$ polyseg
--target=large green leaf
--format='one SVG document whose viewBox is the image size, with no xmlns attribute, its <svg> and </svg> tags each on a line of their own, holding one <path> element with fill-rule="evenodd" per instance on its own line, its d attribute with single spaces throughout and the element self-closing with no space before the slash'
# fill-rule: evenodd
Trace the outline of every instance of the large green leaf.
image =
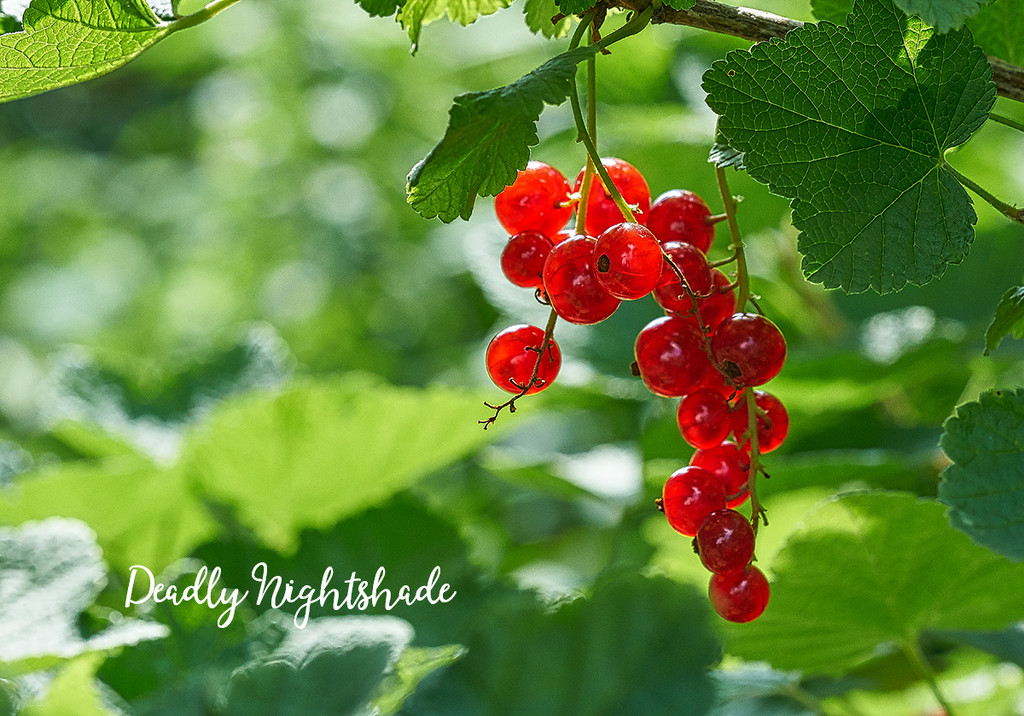
<svg viewBox="0 0 1024 716">
<path fill-rule="evenodd" d="M 987 0 L 896 0 L 897 6 L 909 15 L 917 15 L 941 33 L 960 28 L 966 19 L 977 14 L 981 6 L 985 4 Z"/>
<path fill-rule="evenodd" d="M 902 493 L 875 493 L 851 494 L 829 502 L 807 517 L 772 563 L 772 595 L 766 612 L 756 621 L 730 630 L 729 651 L 747 659 L 767 661 L 780 670 L 798 669 L 810 673 L 838 675 L 888 649 L 916 649 L 916 640 L 925 629 L 998 629 L 1024 617 L 1024 568 L 972 543 L 964 534 L 950 528 L 942 505 Z"/>
<path fill-rule="evenodd" d="M 955 415 L 945 422 L 941 445 L 953 464 L 944 471 L 939 488 L 939 498 L 951 507 L 950 516 L 953 525 L 967 533 L 975 541 L 1015 560 L 1024 560 L 1024 388 L 1016 391 L 995 391 L 982 394 L 977 402 L 967 403 L 958 407 Z"/>
<path fill-rule="evenodd" d="M 397 17 L 409 34 L 413 51 L 417 50 L 423 26 L 440 19 L 446 15 L 454 22 L 458 22 L 464 26 L 474 23 L 479 16 L 493 14 L 498 10 L 511 4 L 512 0 L 404 0 L 400 7 Z"/>
<path fill-rule="evenodd" d="M 996 95 L 990 67 L 966 30 L 940 35 L 916 18 L 907 18 L 886 0 L 858 0 L 845 28 L 823 23 L 792 31 L 785 39 L 756 44 L 748 51 L 733 51 L 703 76 L 709 104 L 719 115 L 720 136 L 743 156 L 750 175 L 792 200 L 794 225 L 801 231 L 798 247 L 804 257 L 803 270 L 810 279 L 854 293 L 871 288 L 882 293 L 900 289 L 907 283 L 922 284 L 941 274 L 947 264 L 962 261 L 973 239 L 976 217 L 970 198 L 944 164 L 945 151 L 964 142 L 984 121 Z"/>
<path fill-rule="evenodd" d="M 273 548 L 293 548 L 301 527 L 325 527 L 391 496 L 428 473 L 464 456 L 490 439 L 476 421 L 482 399 L 475 395 L 440 387 L 424 389 L 399 388 L 356 376 L 341 381 L 301 384 L 280 392 L 257 393 L 222 403 L 191 436 L 183 449 L 182 465 L 190 479 L 216 501 L 236 507 L 236 518 L 250 527 Z"/>
<path fill-rule="evenodd" d="M 967 24 L 980 47 L 985 51 L 1015 65 L 1024 64 L 1024 0 L 995 0 L 982 8 L 976 17 L 970 19 Z"/>
</svg>

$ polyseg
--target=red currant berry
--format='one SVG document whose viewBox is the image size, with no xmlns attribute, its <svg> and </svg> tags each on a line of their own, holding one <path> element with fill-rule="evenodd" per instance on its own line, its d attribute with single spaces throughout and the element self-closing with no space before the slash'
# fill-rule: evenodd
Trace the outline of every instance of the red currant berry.
<svg viewBox="0 0 1024 716">
<path fill-rule="evenodd" d="M 728 436 L 730 428 L 728 402 L 721 394 L 709 388 L 699 388 L 682 398 L 677 409 L 677 422 L 682 436 L 687 443 L 697 448 L 710 448 L 720 445 Z"/>
<path fill-rule="evenodd" d="M 704 350 L 704 338 L 697 329 L 676 316 L 665 316 L 650 322 L 638 334 L 635 344 L 635 357 L 641 379 L 652 393 L 666 397 L 682 397 L 697 388 L 706 377 L 709 371 L 714 370 Z"/>
<path fill-rule="evenodd" d="M 664 259 L 660 281 L 654 293 L 655 299 L 666 312 L 675 312 L 684 317 L 690 318 L 693 324 L 697 325 L 690 293 L 697 295 L 697 305 L 701 306 L 702 297 L 711 295 L 713 284 L 712 272 L 704 254 L 697 248 L 682 242 L 669 242 L 663 245 L 663 249 L 686 279 L 689 293 L 683 286 L 676 272 L 669 263 L 668 259 Z"/>
<path fill-rule="evenodd" d="M 728 507 L 735 507 L 748 500 L 749 494 L 747 490 L 750 466 L 750 458 L 748 454 L 740 450 L 735 443 L 726 441 L 714 447 L 696 450 L 690 461 L 690 465 L 701 467 L 715 475 L 722 484 L 728 499 Z"/>
<path fill-rule="evenodd" d="M 714 241 L 714 225 L 706 220 L 712 215 L 705 202 L 692 191 L 676 189 L 663 193 L 652 203 L 646 225 L 662 242 L 681 241 L 692 245 L 706 253 Z"/>
<path fill-rule="evenodd" d="M 650 207 L 650 191 L 645 179 L 632 165 L 620 159 L 614 158 L 603 158 L 602 163 L 613 183 L 632 210 L 637 223 L 644 224 Z M 622 213 L 606 190 L 599 176 L 595 174 L 587 201 L 584 231 L 588 234 L 596 236 L 615 224 L 629 220 Z M 573 191 L 579 192 L 585 171 L 581 170 L 574 184 Z"/>
<path fill-rule="evenodd" d="M 788 434 L 789 424 L 788 412 L 781 401 L 773 395 L 764 391 L 754 390 L 756 406 L 766 414 L 757 416 L 758 451 L 763 454 L 773 451 L 781 445 Z M 744 441 L 743 436 L 749 425 L 747 401 L 742 399 L 731 410 L 731 429 L 742 449 L 750 451 L 750 441 Z"/>
<path fill-rule="evenodd" d="M 567 178 L 554 167 L 540 161 L 529 161 L 525 170 L 520 170 L 514 182 L 499 193 L 495 198 L 495 212 L 500 223 L 511 236 L 526 231 L 536 231 L 553 238 L 566 224 L 571 217 L 574 208 L 568 202 L 570 192 Z"/>
<path fill-rule="evenodd" d="M 608 318 L 620 304 L 620 300 L 608 293 L 595 276 L 594 249 L 596 242 L 593 238 L 578 235 L 554 245 L 546 260 L 543 272 L 544 290 L 551 305 L 558 315 L 569 322 L 577 324 L 594 324 Z"/>
<path fill-rule="evenodd" d="M 598 237 L 595 247 L 596 277 L 603 287 L 616 298 L 626 300 L 638 299 L 651 293 L 661 277 L 663 261 L 661 246 L 653 234 L 641 225 L 632 223 L 619 223 L 610 227 Z"/>
<path fill-rule="evenodd" d="M 740 571 L 749 564 L 753 556 L 755 543 L 755 535 L 750 522 L 744 516 L 732 509 L 714 511 L 703 521 L 696 534 L 696 547 L 700 560 L 709 571 L 716 573 L 726 573 Z"/>
<path fill-rule="evenodd" d="M 735 313 L 721 322 L 717 327 L 711 340 L 711 349 L 715 360 L 738 386 L 755 386 L 763 384 L 775 377 L 781 369 L 786 356 L 786 341 L 774 323 L 760 315 L 751 313 Z"/>
<path fill-rule="evenodd" d="M 538 351 L 543 343 L 545 331 L 535 326 L 521 324 L 507 328 L 496 335 L 490 342 L 486 351 L 485 358 L 488 374 L 496 385 L 507 392 L 519 394 L 530 381 L 536 367 L 537 377 L 535 383 L 526 393 L 531 394 L 541 391 L 550 385 L 557 375 L 561 364 L 561 354 L 557 344 L 552 338 L 541 356 Z M 538 358 L 541 362 L 537 369 Z"/>
<path fill-rule="evenodd" d="M 697 302 L 701 318 L 708 333 L 712 335 L 722 321 L 733 314 L 736 308 L 736 299 L 734 290 L 729 287 L 731 283 L 728 277 L 717 269 L 711 269 L 713 290 L 708 295 L 699 297 Z M 684 315 L 696 324 L 696 316 L 689 312 Z"/>
<path fill-rule="evenodd" d="M 763 573 L 755 566 L 749 565 L 740 571 L 712 575 L 709 585 L 709 598 L 714 609 L 722 617 L 730 622 L 745 623 L 754 620 L 763 613 L 768 603 L 770 591 L 768 582 Z"/>
<path fill-rule="evenodd" d="M 500 258 L 501 267 L 506 277 L 512 284 L 525 288 L 539 288 L 543 285 L 542 274 L 544 263 L 553 245 L 552 240 L 538 231 L 526 231 L 511 237 L 505 247 Z"/>
<path fill-rule="evenodd" d="M 701 468 L 689 466 L 675 471 L 666 482 L 663 489 L 662 506 L 669 524 L 677 531 L 686 536 L 695 536 L 700 525 L 712 512 L 725 508 L 725 494 L 722 485 L 711 473 Z"/>
</svg>

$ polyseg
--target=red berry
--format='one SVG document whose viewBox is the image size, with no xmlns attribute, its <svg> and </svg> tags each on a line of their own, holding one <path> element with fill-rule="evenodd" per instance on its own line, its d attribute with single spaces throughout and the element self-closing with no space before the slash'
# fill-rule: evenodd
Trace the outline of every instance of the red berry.
<svg viewBox="0 0 1024 716">
<path fill-rule="evenodd" d="M 603 287 L 616 298 L 627 300 L 642 298 L 653 291 L 661 276 L 663 261 L 661 245 L 650 231 L 638 224 L 625 222 L 611 226 L 598 237 L 595 248 L 596 277 Z"/>
<path fill-rule="evenodd" d="M 702 387 L 688 394 L 681 400 L 677 409 L 677 422 L 682 436 L 687 443 L 697 448 L 710 448 L 721 444 L 728 436 L 730 429 L 728 401 L 720 393 L 712 389 Z"/>
<path fill-rule="evenodd" d="M 711 473 L 701 468 L 689 466 L 675 471 L 666 482 L 663 489 L 662 506 L 669 524 L 677 531 L 686 536 L 695 536 L 701 524 L 712 512 L 725 508 L 725 494 L 722 485 Z"/>
<path fill-rule="evenodd" d="M 544 289 L 552 307 L 560 317 L 574 324 L 594 324 L 608 318 L 620 304 L 620 300 L 608 293 L 599 282 L 595 275 L 594 256 L 595 239 L 578 235 L 554 245 L 544 265 L 543 276 Z"/>
<path fill-rule="evenodd" d="M 530 325 L 520 324 L 504 329 L 491 340 L 486 351 L 485 358 L 488 374 L 497 386 L 511 393 L 519 394 L 531 379 L 539 357 L 540 363 L 535 384 L 528 390 L 527 394 L 535 393 L 549 386 L 558 374 L 561 362 L 561 354 L 557 344 L 552 338 L 542 356 L 537 353 L 543 342 L 544 330 Z"/>
<path fill-rule="evenodd" d="M 700 526 L 696 535 L 696 547 L 700 560 L 709 571 L 716 573 L 727 573 L 741 570 L 749 564 L 753 556 L 755 543 L 755 535 L 750 522 L 744 516 L 732 509 L 725 509 L 712 512 Z"/>
<path fill-rule="evenodd" d="M 705 202 L 693 192 L 678 189 L 664 192 L 652 203 L 646 225 L 662 242 L 681 241 L 692 245 L 706 253 L 713 242 L 714 234 L 714 225 L 705 221 L 712 214 Z"/>
<path fill-rule="evenodd" d="M 665 316 L 650 322 L 638 334 L 635 344 L 635 357 L 640 376 L 647 387 L 655 394 L 667 397 L 681 397 L 691 392 L 700 385 L 710 371 L 714 369 L 704 350 L 704 338 L 697 329 L 676 316 Z"/>
<path fill-rule="evenodd" d="M 645 179 L 632 165 L 620 159 L 614 158 L 602 158 L 602 163 L 613 183 L 632 210 L 637 223 L 644 224 L 650 207 L 650 191 Z M 584 231 L 588 234 L 596 236 L 615 224 L 629 220 L 622 213 L 606 190 L 599 176 L 595 174 L 587 201 Z M 573 191 L 579 192 L 585 171 L 581 170 L 574 184 Z"/>
<path fill-rule="evenodd" d="M 773 395 L 764 391 L 754 390 L 756 406 L 765 412 L 765 416 L 757 415 L 758 452 L 763 454 L 773 451 L 781 445 L 787 436 L 789 427 L 789 418 L 787 410 L 781 401 Z M 743 450 L 750 451 L 750 443 L 742 438 L 749 425 L 747 400 L 741 400 L 730 411 L 732 431 Z"/>
<path fill-rule="evenodd" d="M 781 369 L 786 356 L 786 342 L 781 332 L 771 321 L 757 314 L 747 313 L 735 313 L 721 322 L 717 327 L 711 339 L 712 353 L 716 361 L 738 386 L 755 386 L 763 384 L 775 377 Z"/>
<path fill-rule="evenodd" d="M 701 320 L 709 335 L 713 334 L 722 321 L 734 313 L 736 305 L 735 289 L 726 289 L 732 283 L 725 274 L 716 269 L 711 269 L 713 291 L 708 291 L 708 295 L 699 297 L 697 302 Z M 680 314 L 697 326 L 696 314 L 690 311 L 688 303 L 685 311 Z"/>
<path fill-rule="evenodd" d="M 745 623 L 753 620 L 763 613 L 768 603 L 770 591 L 768 582 L 763 573 L 755 566 L 749 565 L 740 571 L 712 575 L 709 585 L 709 597 L 714 610 L 726 620 L 739 623 Z"/>
<path fill-rule="evenodd" d="M 711 295 L 713 280 L 711 269 L 704 254 L 698 249 L 689 244 L 681 242 L 669 242 L 662 245 L 663 249 L 683 275 L 691 292 L 698 297 L 698 306 L 701 306 L 701 297 Z M 676 272 L 665 258 L 659 283 L 654 293 L 655 301 L 668 312 L 675 312 L 684 317 L 692 318 L 692 322 L 696 325 L 696 318 L 693 314 L 693 302 L 689 294 L 683 287 Z"/>
<path fill-rule="evenodd" d="M 501 268 L 506 277 L 512 284 L 525 288 L 538 288 L 543 285 L 542 274 L 544 263 L 553 245 L 553 241 L 538 231 L 527 231 L 511 236 L 500 257 Z"/>
<path fill-rule="evenodd" d="M 728 499 L 728 507 L 735 507 L 747 500 L 749 496 L 747 489 L 750 465 L 750 455 L 740 450 L 735 443 L 726 441 L 716 446 L 695 451 L 690 461 L 690 465 L 702 467 L 712 473 L 722 483 Z"/>
<path fill-rule="evenodd" d="M 498 220 L 511 236 L 526 231 L 536 231 L 553 238 L 566 224 L 571 217 L 573 208 L 567 204 L 570 194 L 568 180 L 561 172 L 547 164 L 537 161 L 529 161 L 525 170 L 520 170 L 514 182 L 499 193 L 495 198 L 494 207 Z"/>
</svg>

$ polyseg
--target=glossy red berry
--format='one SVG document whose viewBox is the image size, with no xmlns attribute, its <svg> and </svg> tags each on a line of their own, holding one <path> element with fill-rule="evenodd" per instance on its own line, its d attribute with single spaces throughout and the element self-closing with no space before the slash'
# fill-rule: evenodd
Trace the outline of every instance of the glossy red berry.
<svg viewBox="0 0 1024 716">
<path fill-rule="evenodd" d="M 512 284 L 525 288 L 540 288 L 543 284 L 542 275 L 544 263 L 553 245 L 553 241 L 538 231 L 528 231 L 511 236 L 501 255 L 500 262 L 503 273 Z"/>
<path fill-rule="evenodd" d="M 786 357 L 786 342 L 780 330 L 768 319 L 754 313 L 735 313 L 724 320 L 717 326 L 711 339 L 711 349 L 715 360 L 738 386 L 755 386 L 763 384 L 775 377 L 781 369 Z"/>
<path fill-rule="evenodd" d="M 681 242 L 667 242 L 662 247 L 686 280 L 689 292 L 685 290 L 676 272 L 669 263 L 667 258 L 663 260 L 661 277 L 654 294 L 658 304 L 668 312 L 676 312 L 682 316 L 691 317 L 696 326 L 696 318 L 693 314 L 693 303 L 690 293 L 697 297 L 699 307 L 702 297 L 711 295 L 713 284 L 712 271 L 704 254 L 694 246 Z"/>
<path fill-rule="evenodd" d="M 716 612 L 725 619 L 732 622 L 745 623 L 754 620 L 763 613 L 769 600 L 770 590 L 767 580 L 762 572 L 755 566 L 750 565 L 739 571 L 712 575 L 709 585 L 709 597 L 712 605 Z"/>
<path fill-rule="evenodd" d="M 755 544 L 755 535 L 751 524 L 746 517 L 732 509 L 723 509 L 711 513 L 701 524 L 696 535 L 696 548 L 702 564 L 710 571 L 716 573 L 726 573 L 740 571 L 749 564 L 753 556 Z"/>
<path fill-rule="evenodd" d="M 494 207 L 498 220 L 511 236 L 526 231 L 536 231 L 553 238 L 566 224 L 571 217 L 573 208 L 568 202 L 570 192 L 567 178 L 554 167 L 540 161 L 530 161 L 525 169 L 519 171 L 516 180 L 495 197 Z"/>
<path fill-rule="evenodd" d="M 638 334 L 634 349 L 637 367 L 641 378 L 650 391 L 658 395 L 669 397 L 681 397 L 699 387 L 713 367 L 705 352 L 704 338 L 696 328 L 676 316 L 665 316 L 650 322 Z"/>
<path fill-rule="evenodd" d="M 730 410 L 727 400 L 721 393 L 709 388 L 702 387 L 695 390 L 682 398 L 677 409 L 677 422 L 682 436 L 687 443 L 697 448 L 711 448 L 719 445 L 727 438 L 730 431 Z"/>
<path fill-rule="evenodd" d="M 675 471 L 667 480 L 663 489 L 662 506 L 669 524 L 677 531 L 686 536 L 695 536 L 702 522 L 713 512 L 725 508 L 725 494 L 721 483 L 709 472 L 701 468 L 689 466 Z"/>
<path fill-rule="evenodd" d="M 543 273 L 544 290 L 552 307 L 560 317 L 571 323 L 580 324 L 594 324 L 608 318 L 620 304 L 620 300 L 608 293 L 599 282 L 595 274 L 594 249 L 596 242 L 593 238 L 578 235 L 557 244 L 553 247 L 545 262 Z"/>
<path fill-rule="evenodd" d="M 640 172 L 627 162 L 616 158 L 603 158 L 602 163 L 613 183 L 632 210 L 637 223 L 644 224 L 650 207 L 650 191 L 646 181 Z M 584 229 L 587 234 L 597 236 L 613 225 L 627 220 L 606 190 L 599 176 L 595 174 L 588 197 Z M 573 192 L 580 192 L 584 173 L 581 169 L 573 187 Z"/>
<path fill-rule="evenodd" d="M 520 393 L 529 382 L 540 357 L 540 364 L 535 383 L 526 393 L 532 394 L 547 388 L 557 376 L 561 363 L 561 354 L 557 344 L 552 338 L 541 356 L 538 351 L 543 342 L 544 331 L 536 326 L 521 324 L 504 329 L 491 340 L 486 350 L 485 361 L 488 373 L 494 383 L 499 387 L 511 393 Z"/>
<path fill-rule="evenodd" d="M 712 473 L 722 484 L 726 493 L 729 507 L 735 507 L 746 501 L 750 495 L 747 491 L 750 466 L 750 456 L 739 448 L 735 443 L 727 441 L 719 445 L 704 449 L 698 449 L 691 458 L 690 465 L 702 467 Z"/>
<path fill-rule="evenodd" d="M 711 269 L 713 291 L 709 291 L 707 295 L 699 297 L 697 303 L 700 313 L 700 317 L 709 336 L 713 334 L 722 321 L 735 313 L 736 305 L 735 289 L 729 288 L 731 282 L 725 274 L 716 269 Z M 697 325 L 696 313 L 689 311 L 689 304 L 687 304 L 684 311 L 679 313 L 687 319 Z"/>
<path fill-rule="evenodd" d="M 617 298 L 625 300 L 639 299 L 651 293 L 661 277 L 663 261 L 661 245 L 652 233 L 639 224 L 623 222 L 610 227 L 598 237 L 595 247 L 596 278 L 608 292 Z"/>
<path fill-rule="evenodd" d="M 757 426 L 758 452 L 763 454 L 773 451 L 783 443 L 788 433 L 789 425 L 789 414 L 782 402 L 775 396 L 765 391 L 754 390 L 756 406 L 766 414 L 757 416 Z M 744 441 L 742 437 L 747 430 L 749 425 L 747 400 L 741 400 L 730 411 L 732 431 L 742 449 L 750 451 L 750 440 Z"/>
<path fill-rule="evenodd" d="M 714 237 L 714 225 L 705 221 L 712 215 L 705 202 L 696 194 L 687 190 L 676 189 L 663 193 L 652 203 L 647 221 L 648 228 L 663 242 L 682 241 L 692 245 L 706 253 L 712 244 Z"/>
</svg>

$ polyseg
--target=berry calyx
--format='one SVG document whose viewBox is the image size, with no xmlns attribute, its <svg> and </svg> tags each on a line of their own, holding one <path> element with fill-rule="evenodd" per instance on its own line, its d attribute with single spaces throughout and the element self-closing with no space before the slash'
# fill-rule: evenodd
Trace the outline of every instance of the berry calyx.
<svg viewBox="0 0 1024 716">
<path fill-rule="evenodd" d="M 748 485 L 750 466 L 750 456 L 739 448 L 735 443 L 727 441 L 719 445 L 704 449 L 698 449 L 691 458 L 690 465 L 702 467 L 712 473 L 722 484 L 728 499 L 728 508 L 737 507 L 749 498 Z"/>
<path fill-rule="evenodd" d="M 651 232 L 639 224 L 624 222 L 609 227 L 598 237 L 594 248 L 596 276 L 601 285 L 612 295 L 619 299 L 628 300 L 638 299 L 652 292 L 661 278 L 663 261 L 661 245 Z"/>
<path fill-rule="evenodd" d="M 543 286 L 549 302 L 559 317 L 576 324 L 595 324 L 608 318 L 620 304 L 620 300 L 607 292 L 597 279 L 594 257 L 595 238 L 578 235 L 554 245 L 545 262 L 543 272 Z"/>
<path fill-rule="evenodd" d="M 536 231 L 553 238 L 566 224 L 572 215 L 573 207 L 568 203 L 570 192 L 567 178 L 554 167 L 540 161 L 529 161 L 525 169 L 519 171 L 515 180 L 495 197 L 494 206 L 497 219 L 511 236 L 526 231 Z"/>
<path fill-rule="evenodd" d="M 701 562 L 709 571 L 721 574 L 739 571 L 748 565 L 753 557 L 755 542 L 755 534 L 750 522 L 741 514 L 730 508 L 713 512 L 701 523 L 696 535 L 696 549 Z"/>
<path fill-rule="evenodd" d="M 786 341 L 776 325 L 762 315 L 751 313 L 734 313 L 717 326 L 711 339 L 711 348 L 715 361 L 737 386 L 756 386 L 767 382 L 777 375 L 781 369 L 786 357 Z"/>
<path fill-rule="evenodd" d="M 701 524 L 712 512 L 725 508 L 725 493 L 722 485 L 713 474 L 699 467 L 687 466 L 672 473 L 666 482 L 663 489 L 662 506 L 670 526 L 678 532 L 689 537 L 695 536 Z"/>
<path fill-rule="evenodd" d="M 512 284 L 525 288 L 540 288 L 543 284 L 542 274 L 544 263 L 553 245 L 552 239 L 537 231 L 525 231 L 510 237 L 500 257 L 500 262 L 503 273 Z"/>
<path fill-rule="evenodd" d="M 544 338 L 544 331 L 536 326 L 520 324 L 505 329 L 492 338 L 486 350 L 485 361 L 488 374 L 497 386 L 511 393 L 533 394 L 547 388 L 557 375 L 561 364 L 561 351 L 552 337 L 542 355 L 540 351 Z M 537 374 L 532 385 L 529 384 L 536 368 Z"/>
<path fill-rule="evenodd" d="M 762 454 L 773 451 L 783 443 L 788 433 L 789 423 L 788 413 L 782 402 L 775 395 L 756 389 L 753 393 L 756 405 L 765 415 L 758 415 L 756 420 L 757 426 L 758 451 Z M 747 432 L 749 424 L 748 408 L 745 400 L 741 400 L 731 410 L 730 415 L 733 434 L 743 450 L 749 451 L 751 448 L 749 440 L 744 440 L 743 436 Z"/>
<path fill-rule="evenodd" d="M 682 436 L 687 443 L 696 448 L 712 448 L 722 443 L 728 436 L 730 429 L 730 409 L 726 399 L 720 392 L 703 386 L 688 394 L 681 399 L 677 409 L 677 422 Z"/>
<path fill-rule="evenodd" d="M 662 242 L 681 241 L 692 245 L 706 253 L 714 240 L 714 224 L 706 220 L 712 215 L 706 203 L 696 194 L 688 190 L 676 189 L 662 193 L 652 204 L 647 220 L 647 226 Z"/>
<path fill-rule="evenodd" d="M 729 621 L 739 623 L 745 623 L 754 620 L 763 613 L 769 600 L 770 590 L 767 579 L 757 567 L 749 565 L 739 571 L 712 575 L 709 585 L 709 596 L 712 606 L 720 616 Z"/>
<path fill-rule="evenodd" d="M 629 163 L 617 158 L 602 158 L 601 162 L 612 182 L 632 210 L 637 223 L 645 224 L 651 201 L 650 191 L 646 181 L 640 172 Z M 620 210 L 613 199 L 606 190 L 599 176 L 595 174 L 587 200 L 584 231 L 589 235 L 597 236 L 613 225 L 629 220 Z M 573 186 L 573 192 L 580 192 L 585 170 L 581 170 Z"/>
<path fill-rule="evenodd" d="M 696 389 L 714 368 L 704 351 L 704 338 L 698 329 L 676 316 L 665 316 L 650 322 L 638 333 L 634 348 L 637 367 L 641 378 L 650 391 L 658 395 L 669 397 L 681 397 Z"/>
</svg>

